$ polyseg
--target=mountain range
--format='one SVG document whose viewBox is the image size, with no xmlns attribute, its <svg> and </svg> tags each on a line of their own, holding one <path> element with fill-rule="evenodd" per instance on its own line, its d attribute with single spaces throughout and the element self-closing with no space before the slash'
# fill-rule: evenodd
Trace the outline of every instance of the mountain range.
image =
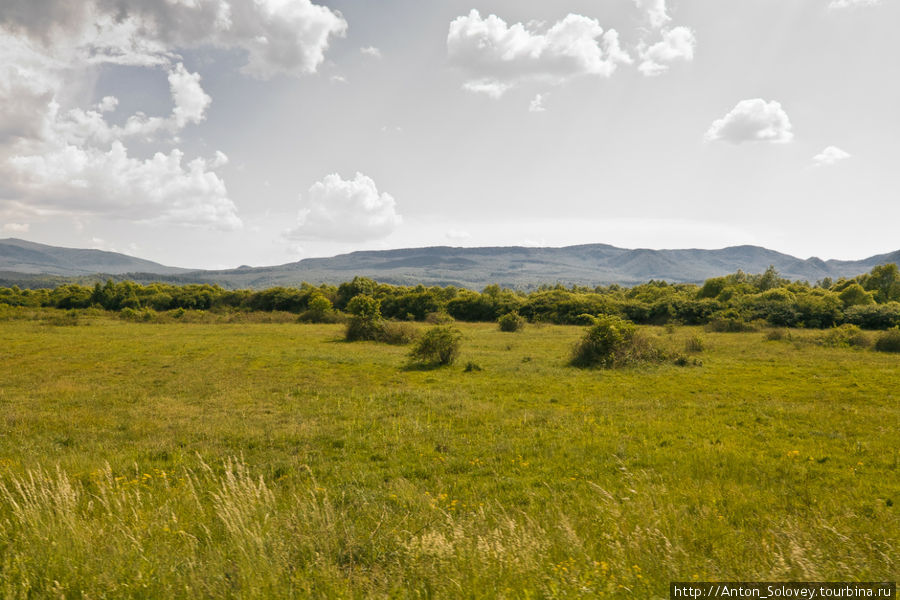
<svg viewBox="0 0 900 600">
<path fill-rule="evenodd" d="M 327 258 L 310 258 L 282 265 L 265 267 L 242 267 L 226 270 L 193 270 L 167 266 L 118 253 L 98 250 L 62 248 L 12 238 L 0 240 L 0 285 L 48 283 L 76 280 L 129 279 L 140 282 L 210 283 L 229 288 L 260 288 L 297 285 L 304 281 L 315 284 L 346 282 L 358 275 L 386 283 L 405 285 L 453 285 L 477 289 L 493 283 L 512 288 L 531 288 L 543 284 L 586 285 L 590 286 L 611 284 L 632 285 L 655 279 L 673 282 L 696 282 L 742 270 L 749 273 L 760 273 L 771 265 L 785 278 L 814 282 L 826 278 L 852 277 L 885 263 L 900 263 L 900 250 L 855 261 L 803 259 L 760 247 L 743 245 L 714 250 L 696 249 L 669 250 L 625 249 L 603 244 L 580 245 L 558 248 L 502 247 L 461 248 L 444 246 L 376 251 L 359 251 Z"/>
</svg>

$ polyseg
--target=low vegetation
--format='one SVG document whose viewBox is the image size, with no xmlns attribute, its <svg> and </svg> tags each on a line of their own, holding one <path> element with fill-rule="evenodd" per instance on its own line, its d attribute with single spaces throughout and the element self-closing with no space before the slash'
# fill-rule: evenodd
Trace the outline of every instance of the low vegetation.
<svg viewBox="0 0 900 600">
<path fill-rule="evenodd" d="M 0 312 L 0 404 L 0 597 L 294 598 L 665 598 L 671 580 L 891 580 L 897 572 L 896 541 L 900 536 L 897 434 L 900 373 L 896 355 L 821 343 L 822 331 L 790 330 L 790 343 L 768 343 L 765 332 L 703 333 L 702 328 L 638 326 L 612 316 L 595 317 L 586 337 L 585 326 L 531 326 L 515 336 L 499 331 L 496 322 L 446 325 L 425 332 L 420 340 L 451 340 L 457 362 L 439 369 L 409 369 L 407 349 L 371 341 L 344 343 L 344 324 L 297 324 L 295 312 L 222 313 L 185 309 L 180 316 L 154 311 L 152 320 L 124 320 L 97 309 L 70 310 L 4 307 Z M 682 370 L 670 362 L 631 361 L 628 345 L 638 339 L 674 357 L 699 336 L 703 339 L 703 367 Z M 587 338 L 602 361 L 619 369 L 581 369 L 568 366 L 571 348 Z"/>
<path fill-rule="evenodd" d="M 457 328 L 451 325 L 438 325 L 426 331 L 418 340 L 410 353 L 410 358 L 414 361 L 427 365 L 444 366 L 453 364 L 460 354 L 462 334 Z"/>
</svg>

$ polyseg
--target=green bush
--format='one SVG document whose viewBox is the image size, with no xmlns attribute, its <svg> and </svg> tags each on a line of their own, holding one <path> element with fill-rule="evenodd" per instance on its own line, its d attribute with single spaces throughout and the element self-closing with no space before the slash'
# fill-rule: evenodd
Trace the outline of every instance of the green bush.
<svg viewBox="0 0 900 600">
<path fill-rule="evenodd" d="M 875 343 L 875 350 L 883 352 L 900 353 L 900 328 L 896 328 L 887 331 L 879 335 Z"/>
<path fill-rule="evenodd" d="M 517 311 L 514 311 L 501 316 L 498 320 L 500 330 L 506 332 L 514 332 L 519 331 L 525 326 L 525 319 L 519 315 Z"/>
<path fill-rule="evenodd" d="M 867 347 L 871 345 L 871 340 L 858 326 L 850 324 L 845 324 L 838 327 L 833 328 L 825 333 L 820 340 L 824 345 L 834 347 Z"/>
<path fill-rule="evenodd" d="M 583 338 L 575 345 L 570 362 L 575 367 L 602 367 L 609 368 L 644 362 L 656 362 L 664 359 L 664 354 L 652 344 L 648 338 L 638 334 L 635 324 L 631 322 L 612 315 L 602 315 L 594 319 L 594 324 L 587 329 Z"/>
<path fill-rule="evenodd" d="M 698 335 L 695 335 L 685 341 L 685 351 L 689 353 L 699 353 L 704 351 L 705 347 L 705 343 L 702 337 Z"/>
<path fill-rule="evenodd" d="M 424 364 L 441 365 L 448 365 L 453 363 L 458 357 L 461 345 L 462 333 L 451 325 L 438 325 L 430 329 L 419 339 L 410 353 L 411 359 Z"/>
<path fill-rule="evenodd" d="M 414 342 L 419 336 L 419 329 L 415 326 L 408 323 L 389 321 L 383 322 L 381 331 L 377 339 L 382 342 L 394 345 L 404 345 Z"/>
<path fill-rule="evenodd" d="M 443 324 L 447 324 L 455 322 L 455 319 L 449 314 L 446 312 L 439 311 L 426 314 L 424 321 L 429 324 L 438 325 Z"/>
<path fill-rule="evenodd" d="M 377 340 L 383 334 L 383 321 L 378 300 L 367 295 L 357 295 L 352 298 L 347 305 L 347 311 L 352 314 L 347 324 L 345 336 L 347 341 Z"/>
</svg>

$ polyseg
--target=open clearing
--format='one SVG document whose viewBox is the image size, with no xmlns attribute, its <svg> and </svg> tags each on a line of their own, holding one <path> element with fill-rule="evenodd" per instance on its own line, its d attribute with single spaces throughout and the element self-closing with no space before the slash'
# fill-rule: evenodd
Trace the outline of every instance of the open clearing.
<svg viewBox="0 0 900 600">
<path fill-rule="evenodd" d="M 495 324 L 458 324 L 464 335 L 461 361 L 448 368 L 425 370 L 406 367 L 407 347 L 342 342 L 342 326 L 283 323 L 205 324 L 141 324 L 95 315 L 81 318 L 78 326 L 54 326 L 45 319 L 0 321 L 0 592 L 5 597 L 366 597 L 462 598 L 667 597 L 669 580 L 887 580 L 899 573 L 896 546 L 900 539 L 898 455 L 900 356 L 814 344 L 817 331 L 792 332 L 791 339 L 767 341 L 763 333 L 706 333 L 698 328 L 641 328 L 680 351 L 691 336 L 703 337 L 702 367 L 652 366 L 611 371 L 574 369 L 565 363 L 582 327 L 529 325 L 522 333 L 501 333 Z"/>
</svg>

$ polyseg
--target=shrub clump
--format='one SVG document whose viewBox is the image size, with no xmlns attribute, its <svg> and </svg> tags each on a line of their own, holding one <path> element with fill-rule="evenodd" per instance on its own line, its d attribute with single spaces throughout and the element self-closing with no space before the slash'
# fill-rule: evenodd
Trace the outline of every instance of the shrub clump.
<svg viewBox="0 0 900 600">
<path fill-rule="evenodd" d="M 462 335 L 460 331 L 451 325 L 438 325 L 426 331 L 417 342 L 410 353 L 410 358 L 414 361 L 424 364 L 442 366 L 452 364 L 457 358 L 460 351 Z"/>
<path fill-rule="evenodd" d="M 605 315 L 594 318 L 594 324 L 587 329 L 583 338 L 575 345 L 570 362 L 575 367 L 599 367 L 610 368 L 645 362 L 659 362 L 665 359 L 665 354 L 653 345 L 648 338 L 639 334 L 634 323 L 611 315 Z"/>
<path fill-rule="evenodd" d="M 706 330 L 712 332 L 744 332 L 755 331 L 756 327 L 752 324 L 747 322 L 740 316 L 732 311 L 727 311 L 715 316 L 705 327 Z"/>
<path fill-rule="evenodd" d="M 875 349 L 878 351 L 885 352 L 900 353 L 900 328 L 894 328 L 879 335 L 875 343 Z"/>
<path fill-rule="evenodd" d="M 822 336 L 821 341 L 823 345 L 833 347 L 861 347 L 863 348 L 871 346 L 871 340 L 858 326 L 850 324 L 845 324 L 831 329 Z"/>
<path fill-rule="evenodd" d="M 504 332 L 513 332 L 520 331 L 525 325 L 525 319 L 519 315 L 517 311 L 512 311 L 500 317 L 498 320 L 500 330 Z"/>
<path fill-rule="evenodd" d="M 702 337 L 698 335 L 694 335 L 685 341 L 685 351 L 689 353 L 700 353 L 704 351 L 705 347 L 705 343 Z"/>
<path fill-rule="evenodd" d="M 434 325 L 438 325 L 447 324 L 455 322 L 455 320 L 451 315 L 446 312 L 440 311 L 426 313 L 425 319 L 424 319 L 426 323 Z"/>
<path fill-rule="evenodd" d="M 347 305 L 347 310 L 351 315 L 348 322 L 345 337 L 347 341 L 378 340 L 383 330 L 384 321 L 381 314 L 379 301 L 367 295 L 361 294 L 353 297 Z"/>
<path fill-rule="evenodd" d="M 382 342 L 394 345 L 404 345 L 409 344 L 416 340 L 419 336 L 419 329 L 415 326 L 408 323 L 400 322 L 387 321 L 382 323 L 382 329 L 377 339 Z"/>
<path fill-rule="evenodd" d="M 334 310 L 332 303 L 328 298 L 319 293 L 314 293 L 310 298 L 307 305 L 307 310 L 300 314 L 297 320 L 303 323 L 337 323 L 341 321 L 341 317 L 339 313 Z"/>
</svg>

